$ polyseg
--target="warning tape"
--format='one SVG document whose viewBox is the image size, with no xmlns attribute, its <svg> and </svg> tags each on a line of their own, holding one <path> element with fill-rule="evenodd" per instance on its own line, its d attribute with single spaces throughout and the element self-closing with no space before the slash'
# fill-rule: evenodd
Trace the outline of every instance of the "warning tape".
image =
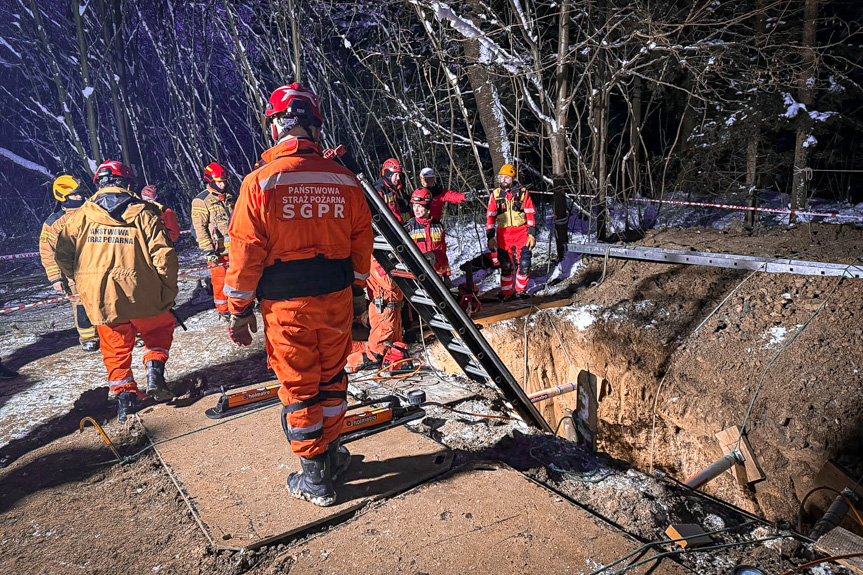
<svg viewBox="0 0 863 575">
<path fill-rule="evenodd" d="M 711 207 L 723 209 L 764 212 L 793 215 L 840 218 L 863 221 L 863 217 L 856 215 L 852 215 L 840 214 L 836 212 L 817 212 L 797 210 L 790 210 L 771 208 L 763 208 L 725 204 L 683 201 L 661 200 L 642 198 L 630 198 L 630 201 L 661 204 L 678 205 L 700 207 Z"/>
<path fill-rule="evenodd" d="M 38 257 L 40 253 L 36 252 L 29 252 L 25 253 L 14 254 L 4 255 L 0 255 L 0 260 L 9 260 L 31 258 Z"/>
<path fill-rule="evenodd" d="M 62 297 L 49 299 L 27 304 L 0 309 L 0 314 L 4 314 L 25 309 L 61 302 L 68 300 L 70 296 L 64 296 Z M 217 264 L 215 265 L 209 265 L 201 267 L 181 270 L 178 272 L 178 276 L 186 275 L 191 273 L 203 271 L 210 269 L 212 267 L 226 267 L 228 264 Z"/>
<path fill-rule="evenodd" d="M 62 296 L 64 297 L 55 298 L 47 300 L 40 301 L 32 303 L 0 309 L 0 314 L 3 314 L 34 307 L 65 301 L 69 299 L 69 296 Z"/>
</svg>

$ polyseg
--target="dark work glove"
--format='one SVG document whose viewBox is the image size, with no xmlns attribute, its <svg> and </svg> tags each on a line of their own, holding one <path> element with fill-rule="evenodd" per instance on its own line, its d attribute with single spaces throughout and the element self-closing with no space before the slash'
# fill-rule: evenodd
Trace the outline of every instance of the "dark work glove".
<svg viewBox="0 0 863 575">
<path fill-rule="evenodd" d="M 257 332 L 257 323 L 253 304 L 249 304 L 245 310 L 238 314 L 231 314 L 229 329 L 229 337 L 238 346 L 243 347 L 251 345 L 253 339 L 251 334 Z"/>
<path fill-rule="evenodd" d="M 353 317 L 360 317 L 367 309 L 367 305 L 364 288 L 354 285 L 352 288 L 352 297 Z"/>
</svg>

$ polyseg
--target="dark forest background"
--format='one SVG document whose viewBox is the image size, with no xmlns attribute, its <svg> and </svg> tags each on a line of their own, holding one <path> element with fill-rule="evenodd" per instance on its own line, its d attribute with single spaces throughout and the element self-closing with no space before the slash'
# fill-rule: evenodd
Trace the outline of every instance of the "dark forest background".
<svg viewBox="0 0 863 575">
<path fill-rule="evenodd" d="M 217 160 L 242 179 L 268 144 L 262 112 L 270 90 L 299 77 L 322 96 L 328 143 L 346 143 L 376 177 L 382 160 L 393 155 L 404 162 L 411 185 L 422 166 L 436 166 L 452 189 L 488 189 L 500 165 L 517 159 L 521 179 L 533 188 L 571 195 L 566 208 L 592 214 L 603 233 L 606 201 L 681 192 L 700 198 L 747 204 L 769 190 L 787 193 L 793 207 L 803 207 L 813 195 L 857 203 L 863 200 L 861 137 L 861 3 L 856 0 L 663 0 L 354 1 L 292 0 L 0 0 L 0 236 L 31 236 L 54 207 L 49 186 L 53 177 L 67 172 L 89 180 L 102 159 L 119 159 L 135 167 L 140 184 L 157 184 L 165 201 L 186 217 L 190 198 L 201 190 L 203 165 Z"/>
</svg>

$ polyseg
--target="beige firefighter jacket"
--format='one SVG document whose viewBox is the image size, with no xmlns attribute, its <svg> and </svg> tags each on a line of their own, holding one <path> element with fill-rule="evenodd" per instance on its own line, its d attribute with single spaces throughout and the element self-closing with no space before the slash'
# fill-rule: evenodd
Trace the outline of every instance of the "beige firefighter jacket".
<svg viewBox="0 0 863 575">
<path fill-rule="evenodd" d="M 177 256 L 157 208 L 151 204 L 118 187 L 107 187 L 100 190 L 71 216 L 57 238 L 55 258 L 62 274 L 74 279 L 82 302 L 91 321 L 95 325 L 124 322 L 129 320 L 156 316 L 171 309 L 178 292 L 177 278 L 178 270 Z"/>
<path fill-rule="evenodd" d="M 226 197 L 208 186 L 205 190 L 193 199 L 191 206 L 191 218 L 199 248 L 208 253 L 216 252 L 220 255 L 227 255 L 230 241 L 228 230 L 233 204 L 227 199 L 219 199 Z"/>
<path fill-rule="evenodd" d="M 42 265 L 46 272 L 48 279 L 51 284 L 64 279 L 59 267 L 57 265 L 55 259 L 55 253 L 57 237 L 60 232 L 65 226 L 68 220 L 79 208 L 69 210 L 61 209 L 51 215 L 43 224 L 39 239 L 39 252 Z"/>
</svg>

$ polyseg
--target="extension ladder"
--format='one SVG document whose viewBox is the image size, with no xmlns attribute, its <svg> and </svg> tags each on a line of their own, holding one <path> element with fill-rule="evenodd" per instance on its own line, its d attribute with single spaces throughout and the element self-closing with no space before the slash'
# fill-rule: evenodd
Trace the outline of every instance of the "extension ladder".
<svg viewBox="0 0 863 575">
<path fill-rule="evenodd" d="M 455 360 L 467 376 L 475 381 L 496 386 L 503 394 L 507 408 L 526 423 L 547 432 L 552 430 L 473 322 L 460 307 L 426 259 L 360 170 L 348 160 L 343 163 L 356 174 L 363 187 L 372 215 L 372 224 L 376 234 L 373 251 L 375 259 L 393 279 L 413 307 L 432 330 L 438 340 Z"/>
</svg>

